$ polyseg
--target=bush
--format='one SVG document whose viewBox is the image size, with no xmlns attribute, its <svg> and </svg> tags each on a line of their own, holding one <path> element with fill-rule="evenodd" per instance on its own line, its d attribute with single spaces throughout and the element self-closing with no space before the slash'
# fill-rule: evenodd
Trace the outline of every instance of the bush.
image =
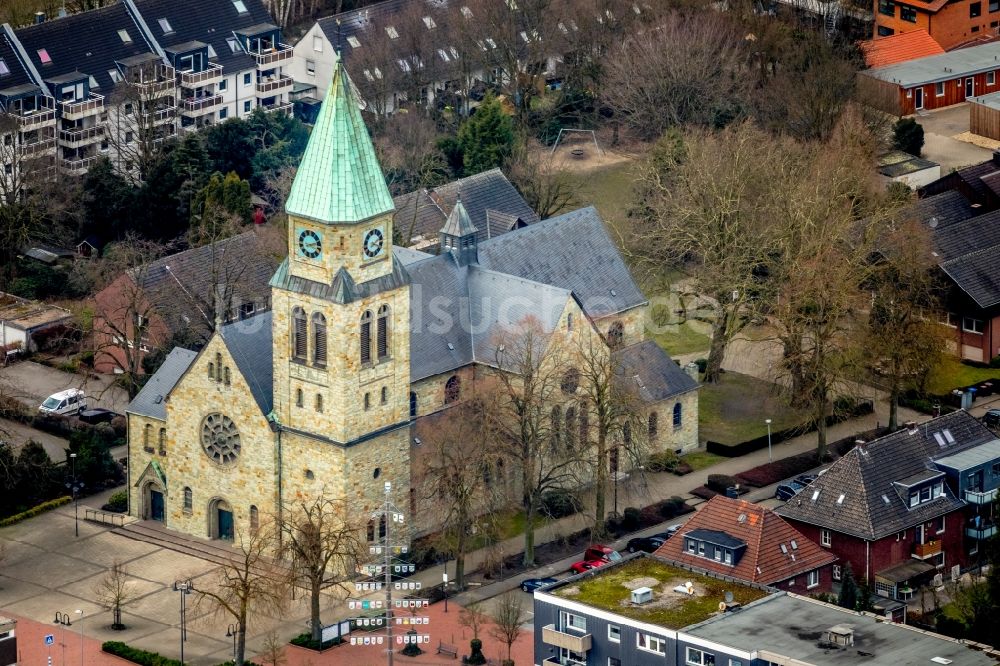
<svg viewBox="0 0 1000 666">
<path fill-rule="evenodd" d="M 719 474 L 710 474 L 705 485 L 716 492 L 721 494 L 725 494 L 728 488 L 739 484 L 740 480 L 735 477 Z"/>
<path fill-rule="evenodd" d="M 552 519 L 557 519 L 572 515 L 582 510 L 582 501 L 568 490 L 555 490 L 543 494 L 541 501 L 542 505 L 541 510 L 543 514 Z"/>
<path fill-rule="evenodd" d="M 703 485 L 690 491 L 692 495 L 707 500 L 712 498 L 719 494 L 715 491 Z"/>
<path fill-rule="evenodd" d="M 322 642 L 318 641 L 314 641 L 311 637 L 311 633 L 305 632 L 288 641 L 293 645 L 316 651 L 321 651 L 340 644 L 344 641 L 341 637 L 336 637 L 330 640 Z"/>
<path fill-rule="evenodd" d="M 128 502 L 128 496 L 126 491 L 117 491 L 110 496 L 107 504 L 102 507 L 102 510 L 122 513 L 127 510 Z"/>
<path fill-rule="evenodd" d="M 703 374 L 706 371 L 708 362 L 706 358 L 699 358 L 694 361 L 698 368 L 698 372 Z"/>
<path fill-rule="evenodd" d="M 646 464 L 646 469 L 652 472 L 661 472 L 674 471 L 680 462 L 678 456 L 671 451 L 656 452 L 650 455 Z"/>
<path fill-rule="evenodd" d="M 676 467 L 672 471 L 672 473 L 678 476 L 682 476 L 691 473 L 693 470 L 692 466 L 688 463 L 681 460 Z"/>
<path fill-rule="evenodd" d="M 43 502 L 27 510 L 0 520 L 0 527 L 6 527 L 64 505 L 72 501 L 71 496 L 65 496 Z"/>
<path fill-rule="evenodd" d="M 131 647 L 124 643 L 119 641 L 109 641 L 102 644 L 102 650 L 105 652 L 143 666 L 183 666 L 183 662 L 173 659 L 165 657 L 157 653 Z"/>
<path fill-rule="evenodd" d="M 924 142 L 924 129 L 914 118 L 902 118 L 894 124 L 892 145 L 895 149 L 903 151 L 917 157 L 920 156 Z"/>
<path fill-rule="evenodd" d="M 623 511 L 623 515 L 621 523 L 622 528 L 628 531 L 636 530 L 639 527 L 642 515 L 641 510 L 635 507 L 626 507 Z"/>
<path fill-rule="evenodd" d="M 682 498 L 678 496 L 673 496 L 668 499 L 660 502 L 656 505 L 659 513 L 661 517 L 669 519 L 681 514 L 685 513 L 688 508 Z"/>
<path fill-rule="evenodd" d="M 487 663 L 486 659 L 482 652 L 482 641 L 478 639 L 472 639 L 470 642 L 470 655 L 461 659 L 463 664 L 481 665 Z"/>
</svg>

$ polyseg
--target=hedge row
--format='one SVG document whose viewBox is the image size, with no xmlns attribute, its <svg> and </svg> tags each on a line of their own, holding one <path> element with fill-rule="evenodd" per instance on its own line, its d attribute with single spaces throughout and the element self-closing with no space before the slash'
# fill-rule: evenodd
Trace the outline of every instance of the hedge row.
<svg viewBox="0 0 1000 666">
<path fill-rule="evenodd" d="M 6 527 L 41 514 L 64 505 L 72 501 L 71 496 L 63 496 L 58 498 L 43 502 L 23 512 L 4 518 L 0 522 L 0 527 Z"/>
<path fill-rule="evenodd" d="M 326 641 L 317 641 L 313 640 L 310 633 L 303 633 L 291 639 L 290 644 L 315 651 L 322 651 L 331 647 L 339 645 L 345 641 L 339 636 Z"/>
<path fill-rule="evenodd" d="M 102 643 L 102 651 L 143 666 L 184 666 L 184 662 L 163 656 L 158 653 L 148 651 L 132 647 L 120 641 L 110 641 Z M 244 661 L 244 666 L 259 666 L 250 661 Z M 233 661 L 228 661 L 218 666 L 230 666 Z"/>
</svg>

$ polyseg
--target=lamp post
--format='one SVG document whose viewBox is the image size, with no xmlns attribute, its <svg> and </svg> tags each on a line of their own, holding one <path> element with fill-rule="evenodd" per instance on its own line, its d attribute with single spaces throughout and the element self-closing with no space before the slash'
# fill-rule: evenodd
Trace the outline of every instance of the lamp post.
<svg viewBox="0 0 1000 666">
<path fill-rule="evenodd" d="M 193 585 L 190 580 L 185 581 L 175 581 L 173 585 L 173 590 L 180 593 L 180 660 L 183 665 L 184 662 L 184 643 L 186 640 L 186 596 L 190 594 L 193 589 Z"/>
<path fill-rule="evenodd" d="M 81 609 L 76 609 L 75 614 L 79 615 L 78 621 L 80 624 L 80 649 L 81 659 L 80 666 L 84 666 L 84 634 L 83 630 L 82 621 L 84 613 Z"/>
<path fill-rule="evenodd" d="M 444 593 L 444 601 L 445 603 L 444 608 L 444 612 L 447 613 L 448 611 L 448 575 L 446 571 L 442 574 Z M 447 564 L 444 565 L 447 567 Z"/>
<path fill-rule="evenodd" d="M 767 426 L 768 440 L 768 447 L 769 463 L 773 462 L 772 454 L 771 441 L 771 427 L 772 419 L 768 418 L 765 421 Z"/>
<path fill-rule="evenodd" d="M 72 496 L 74 502 L 75 522 L 75 536 L 79 537 L 78 502 L 78 492 L 84 487 L 83 483 L 78 481 L 75 471 L 75 464 L 78 453 L 70 452 L 71 470 L 71 479 L 65 484 L 67 488 L 71 490 Z"/>
<path fill-rule="evenodd" d="M 226 637 L 232 637 L 233 641 L 233 662 L 234 666 L 236 662 L 236 644 L 237 630 L 235 624 L 230 624 L 228 625 Z"/>
</svg>

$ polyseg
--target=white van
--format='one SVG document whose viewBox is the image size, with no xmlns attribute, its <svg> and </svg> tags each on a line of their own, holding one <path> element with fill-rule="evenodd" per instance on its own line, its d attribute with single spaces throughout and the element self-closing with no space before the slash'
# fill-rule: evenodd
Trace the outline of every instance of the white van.
<svg viewBox="0 0 1000 666">
<path fill-rule="evenodd" d="M 67 415 L 75 414 L 87 408 L 85 395 L 83 391 L 75 388 L 71 388 L 54 394 L 48 397 L 39 407 L 39 411 L 43 413 L 47 413 Z"/>
</svg>

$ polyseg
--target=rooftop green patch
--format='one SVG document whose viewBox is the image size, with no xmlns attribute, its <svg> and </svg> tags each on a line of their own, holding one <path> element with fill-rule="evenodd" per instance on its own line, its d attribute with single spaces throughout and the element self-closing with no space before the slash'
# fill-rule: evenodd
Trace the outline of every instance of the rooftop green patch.
<svg viewBox="0 0 1000 666">
<path fill-rule="evenodd" d="M 732 592 L 734 601 L 744 605 L 767 596 L 768 592 L 741 583 L 704 576 L 682 568 L 673 566 L 651 557 L 641 557 L 619 566 L 599 571 L 593 577 L 562 586 L 553 591 L 555 595 L 590 605 L 634 619 L 676 630 L 706 620 L 719 612 L 719 604 L 725 600 L 725 592 Z M 631 590 L 646 586 L 653 590 L 653 600 L 641 605 L 631 604 Z M 675 591 L 675 587 L 684 587 L 689 581 L 692 585 L 692 594 Z"/>
</svg>

